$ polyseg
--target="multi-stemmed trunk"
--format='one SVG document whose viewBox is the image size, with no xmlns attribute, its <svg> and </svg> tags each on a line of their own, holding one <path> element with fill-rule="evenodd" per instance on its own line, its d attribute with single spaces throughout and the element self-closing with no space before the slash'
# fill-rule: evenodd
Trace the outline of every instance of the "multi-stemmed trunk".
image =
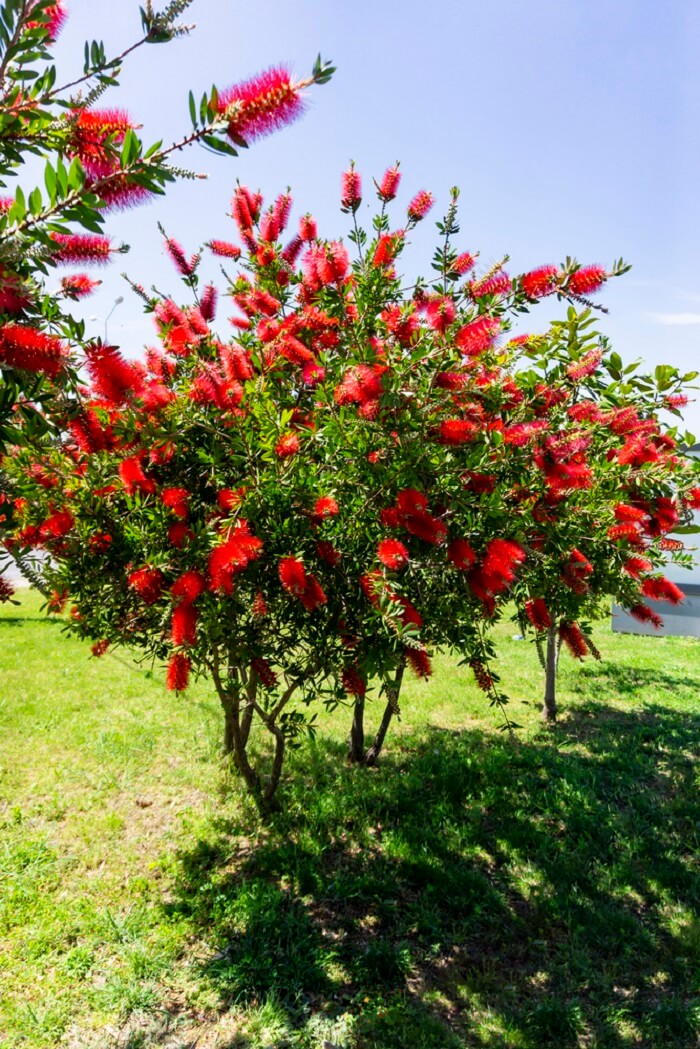
<svg viewBox="0 0 700 1049">
<path fill-rule="evenodd" d="M 365 697 L 358 697 L 354 706 L 348 755 L 350 762 L 370 767 L 376 766 L 392 719 L 399 712 L 398 701 L 406 662 L 402 660 L 397 669 L 393 682 L 388 685 L 385 681 L 384 690 L 387 700 L 379 727 L 372 743 L 366 751 L 363 743 L 365 739 L 364 726 Z"/>
<path fill-rule="evenodd" d="M 230 660 L 225 679 L 222 675 L 217 656 L 212 663 L 212 674 L 224 713 L 223 754 L 231 760 L 264 819 L 276 809 L 275 794 L 280 782 L 286 749 L 285 735 L 279 723 L 281 715 L 304 677 L 294 679 L 283 692 L 275 705 L 268 709 L 258 702 L 259 680 L 253 668 L 236 667 Z M 256 713 L 259 720 L 275 740 L 272 761 L 267 775 L 263 776 L 250 760 L 248 749 L 251 729 Z"/>
</svg>

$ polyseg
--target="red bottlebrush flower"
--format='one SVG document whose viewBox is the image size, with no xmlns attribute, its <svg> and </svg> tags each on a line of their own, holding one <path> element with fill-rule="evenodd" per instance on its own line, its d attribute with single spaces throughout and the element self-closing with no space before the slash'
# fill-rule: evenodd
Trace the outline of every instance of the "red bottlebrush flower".
<svg viewBox="0 0 700 1049">
<path fill-rule="evenodd" d="M 57 2 L 44 9 L 40 20 L 32 21 L 27 23 L 27 28 L 34 28 L 41 25 L 45 28 L 51 41 L 55 41 L 62 28 L 67 18 L 67 13 L 65 7 L 64 0 L 57 0 Z"/>
<path fill-rule="evenodd" d="M 0 313 L 18 314 L 31 305 L 32 299 L 29 288 L 24 284 L 19 276 L 0 267 Z"/>
<path fill-rule="evenodd" d="M 148 494 L 156 494 L 156 482 L 145 474 L 140 455 L 134 455 L 123 460 L 119 463 L 118 470 L 120 478 L 129 495 L 133 495 L 138 491 Z"/>
<path fill-rule="evenodd" d="M 680 540 L 668 538 L 662 538 L 658 544 L 659 549 L 667 551 L 677 551 L 685 549 L 685 544 Z"/>
<path fill-rule="evenodd" d="M 189 676 L 191 669 L 191 661 L 187 656 L 181 653 L 176 653 L 170 659 L 166 683 L 167 690 L 178 692 L 184 691 L 188 686 Z"/>
<path fill-rule="evenodd" d="M 380 541 L 377 548 L 377 557 L 386 567 L 392 570 L 398 570 L 404 567 L 408 562 L 410 557 L 408 549 L 399 541 L 395 539 L 389 538 Z"/>
<path fill-rule="evenodd" d="M 316 578 L 312 575 L 307 575 L 306 585 L 304 591 L 299 597 L 306 611 L 311 612 L 327 602 L 327 597 L 320 584 Z"/>
<path fill-rule="evenodd" d="M 94 280 L 83 274 L 76 274 L 61 278 L 61 287 L 65 295 L 74 300 L 78 300 L 89 296 L 102 282 L 98 280 Z"/>
<path fill-rule="evenodd" d="M 206 588 L 206 581 L 202 573 L 195 570 L 188 570 L 171 586 L 171 595 L 182 598 L 189 602 L 193 602 L 203 593 Z"/>
<path fill-rule="evenodd" d="M 457 332 L 455 338 L 456 344 L 465 355 L 471 357 L 478 356 L 492 345 L 500 330 L 500 322 L 494 318 L 482 316 L 466 325 Z"/>
<path fill-rule="evenodd" d="M 236 261 L 241 255 L 241 249 L 235 245 L 229 242 L 217 239 L 213 239 L 205 244 L 216 257 L 230 258 Z"/>
<path fill-rule="evenodd" d="M 566 290 L 571 294 L 581 296 L 587 296 L 598 290 L 606 281 L 608 275 L 603 267 L 595 265 L 591 265 L 581 268 L 569 276 L 566 287 Z"/>
<path fill-rule="evenodd" d="M 92 381 L 93 389 L 99 398 L 112 407 L 119 407 L 128 401 L 130 397 L 142 394 L 144 387 L 145 370 L 140 363 L 126 361 L 114 346 L 95 345 L 86 348 L 86 357 L 87 369 Z"/>
<path fill-rule="evenodd" d="M 189 491 L 184 488 L 164 488 L 159 495 L 164 505 L 173 511 L 176 516 L 186 520 L 189 512 L 188 507 L 188 501 L 190 497 Z"/>
<path fill-rule="evenodd" d="M 404 654 L 407 662 L 417 677 L 425 679 L 429 678 L 432 673 L 432 668 L 429 656 L 425 650 L 405 647 Z"/>
<path fill-rule="evenodd" d="M 275 451 L 278 457 L 284 459 L 294 456 L 299 452 L 300 444 L 298 434 L 294 432 L 289 432 L 281 437 L 275 444 Z"/>
<path fill-rule="evenodd" d="M 333 497 L 325 496 L 317 500 L 314 507 L 313 516 L 320 521 L 325 518 L 331 516 L 336 516 L 339 512 L 339 508 L 336 500 Z"/>
<path fill-rule="evenodd" d="M 502 270 L 491 275 L 472 282 L 469 286 L 469 292 L 473 298 L 481 298 L 489 296 L 503 296 L 510 292 L 512 285 L 510 276 Z"/>
<path fill-rule="evenodd" d="M 303 563 L 295 557 L 286 557 L 280 560 L 278 568 L 280 581 L 284 589 L 295 596 L 301 597 L 306 589 L 307 581 L 307 576 Z"/>
<path fill-rule="evenodd" d="M 109 640 L 103 639 L 95 643 L 91 648 L 91 652 L 93 656 L 98 658 L 103 656 L 108 651 L 109 645 Z"/>
<path fill-rule="evenodd" d="M 231 203 L 231 214 L 242 234 L 251 231 L 259 216 L 262 205 L 262 197 L 260 193 L 254 193 L 247 187 L 239 185 L 234 192 Z"/>
<path fill-rule="evenodd" d="M 446 296 L 439 296 L 428 301 L 426 308 L 426 317 L 429 325 L 440 334 L 444 334 L 448 327 L 454 322 L 456 315 L 456 310 L 454 300 Z"/>
<path fill-rule="evenodd" d="M 434 203 L 434 198 L 432 193 L 422 190 L 415 195 L 409 204 L 408 209 L 408 217 L 415 222 L 422 220 L 428 214 Z"/>
<path fill-rule="evenodd" d="M 522 447 L 528 444 L 542 431 L 548 429 L 549 423 L 544 420 L 538 420 L 511 425 L 507 427 L 503 430 L 503 440 L 505 444 L 515 447 Z"/>
<path fill-rule="evenodd" d="M 152 605 L 158 601 L 163 591 L 164 579 L 162 572 L 157 568 L 152 568 L 145 566 L 132 572 L 128 576 L 128 583 L 139 595 L 145 604 Z"/>
<path fill-rule="evenodd" d="M 258 657 L 251 660 L 251 668 L 263 686 L 268 689 L 273 689 L 277 686 L 278 680 L 277 676 L 266 659 Z"/>
<path fill-rule="evenodd" d="M 537 631 L 543 631 L 549 629 L 552 623 L 545 601 L 541 598 L 536 598 L 525 602 L 525 612 L 530 622 Z"/>
<path fill-rule="evenodd" d="M 341 206 L 344 211 L 356 211 L 360 205 L 362 200 L 362 188 L 361 177 L 355 168 L 352 162 L 350 168 L 342 174 L 341 187 Z"/>
<path fill-rule="evenodd" d="M 454 273 L 460 276 L 464 275 L 470 271 L 474 266 L 476 262 L 476 258 L 471 253 L 466 252 L 457 256 L 451 264 L 450 272 Z"/>
<path fill-rule="evenodd" d="M 187 524 L 181 520 L 168 527 L 167 533 L 169 542 L 178 549 L 180 549 L 195 536 Z"/>
<path fill-rule="evenodd" d="M 118 248 L 114 250 L 110 238 L 98 235 L 86 234 L 71 234 L 51 233 L 50 238 L 57 247 L 52 256 L 52 261 L 57 264 L 74 263 L 105 265 Z"/>
<path fill-rule="evenodd" d="M 166 238 L 165 243 L 166 250 L 177 271 L 183 276 L 190 277 L 194 274 L 198 259 L 197 254 L 188 260 L 181 245 L 175 240 L 171 238 Z"/>
<path fill-rule="evenodd" d="M 302 85 L 293 83 L 289 71 L 280 66 L 261 73 L 247 81 L 220 92 L 218 98 L 218 111 L 228 119 L 228 134 L 233 140 L 242 139 L 249 142 L 268 134 L 292 122 L 300 116 L 304 108 L 301 92 Z"/>
<path fill-rule="evenodd" d="M 317 225 L 315 220 L 311 215 L 307 214 L 300 218 L 299 223 L 299 237 L 302 242 L 307 243 L 311 243 L 317 239 Z"/>
<path fill-rule="evenodd" d="M 388 202 L 392 200 L 396 197 L 401 180 L 401 176 L 398 165 L 386 170 L 377 188 L 378 194 L 383 201 Z"/>
<path fill-rule="evenodd" d="M 700 509 L 700 486 L 698 487 L 691 488 L 685 497 L 685 503 L 689 508 Z"/>
<path fill-rule="evenodd" d="M 335 568 L 340 563 L 341 555 L 339 551 L 334 547 L 332 543 L 326 540 L 322 540 L 317 543 L 317 552 L 319 557 L 328 564 Z"/>
<path fill-rule="evenodd" d="M 219 355 L 222 367 L 227 380 L 231 381 L 246 382 L 254 376 L 253 366 L 248 352 L 238 344 L 219 346 Z"/>
<path fill-rule="evenodd" d="M 341 405 L 354 403 L 362 405 L 377 400 L 384 391 L 381 380 L 372 368 L 367 365 L 361 364 L 347 370 L 334 392 L 335 402 Z"/>
<path fill-rule="evenodd" d="M 520 282 L 522 289 L 529 298 L 538 299 L 553 293 L 557 289 L 558 280 L 561 275 L 556 266 L 546 265 L 537 268 L 523 275 Z"/>
<path fill-rule="evenodd" d="M 286 262 L 289 267 L 295 267 L 297 261 L 300 253 L 303 246 L 303 242 L 300 237 L 294 236 L 288 243 L 283 250 L 280 257 Z"/>
<path fill-rule="evenodd" d="M 447 549 L 447 555 L 450 561 L 459 569 L 466 572 L 476 561 L 476 555 L 472 547 L 467 540 L 457 538 L 451 541 Z"/>
<path fill-rule="evenodd" d="M 668 497 L 658 497 L 655 501 L 653 508 L 650 509 L 650 519 L 645 529 L 648 535 L 653 537 L 662 535 L 673 530 L 680 521 L 675 500 Z"/>
<path fill-rule="evenodd" d="M 339 241 L 332 241 L 321 244 L 313 244 L 304 255 L 302 262 L 306 284 L 312 292 L 318 291 L 329 285 L 342 283 L 348 275 L 350 263 L 347 251 Z"/>
<path fill-rule="evenodd" d="M 122 145 L 126 132 L 134 128 L 134 124 L 129 115 L 124 110 L 118 109 L 105 110 L 82 107 L 78 111 L 72 126 L 71 139 L 71 151 L 77 155 L 91 179 L 101 179 L 119 172 L 118 148 Z M 100 188 L 98 192 L 101 196 L 104 190 Z"/>
<path fill-rule="evenodd" d="M 109 176 L 109 181 L 88 183 L 89 187 L 104 201 L 103 212 L 119 210 L 126 210 L 153 199 L 154 193 L 146 187 L 137 183 L 130 177 L 124 174 L 114 174 Z"/>
<path fill-rule="evenodd" d="M 494 683 L 492 677 L 483 663 L 479 660 L 474 659 L 470 661 L 470 666 L 474 674 L 477 684 L 484 692 L 489 693 L 493 687 Z"/>
<path fill-rule="evenodd" d="M 397 231 L 399 232 L 380 235 L 377 242 L 372 261 L 373 266 L 378 267 L 391 265 L 394 261 L 398 252 L 402 245 L 404 237 L 404 231 Z"/>
<path fill-rule="evenodd" d="M 367 684 L 360 671 L 357 665 L 350 665 L 343 668 L 341 677 L 343 688 L 347 695 L 362 697 L 366 694 Z"/>
<path fill-rule="evenodd" d="M 463 419 L 446 419 L 441 422 L 439 428 L 440 438 L 440 442 L 446 445 L 453 446 L 458 446 L 467 443 L 473 439 L 478 431 L 478 427 L 471 421 Z"/>
<path fill-rule="evenodd" d="M 573 362 L 567 367 L 567 374 L 574 382 L 578 382 L 594 374 L 602 359 L 603 354 L 601 349 L 594 349 L 585 354 L 579 361 Z"/>
<path fill-rule="evenodd" d="M 63 369 L 68 353 L 65 344 L 55 337 L 27 327 L 11 324 L 0 327 L 0 364 L 21 370 L 44 374 L 50 377 L 57 377 Z"/>
<path fill-rule="evenodd" d="M 481 566 L 481 572 L 488 589 L 492 594 L 496 594 L 513 582 L 518 565 L 526 560 L 525 551 L 516 543 L 510 540 L 494 539 L 488 545 Z"/>
<path fill-rule="evenodd" d="M 442 372 L 437 374 L 435 381 L 435 385 L 439 388 L 452 391 L 456 391 L 464 387 L 468 381 L 468 375 L 458 372 Z"/>
<path fill-rule="evenodd" d="M 496 484 L 496 477 L 493 475 L 480 473 L 476 471 L 467 471 L 459 478 L 466 489 L 478 495 L 491 493 L 495 490 Z"/>
<path fill-rule="evenodd" d="M 113 539 L 109 533 L 96 533 L 89 539 L 88 543 L 90 550 L 96 553 L 103 553 L 110 548 Z"/>
<path fill-rule="evenodd" d="M 211 284 L 206 286 L 203 294 L 200 305 L 201 314 L 205 321 L 212 321 L 215 316 L 218 296 L 218 292 L 215 286 Z"/>
<path fill-rule="evenodd" d="M 664 403 L 667 408 L 672 409 L 679 409 L 688 405 L 689 401 L 688 397 L 683 394 L 672 394 L 674 395 L 669 395 L 664 398 Z"/>
<path fill-rule="evenodd" d="M 642 523 L 647 519 L 648 515 L 644 509 L 619 502 L 614 508 L 614 514 L 617 521 L 622 522 L 633 522 Z"/>
<path fill-rule="evenodd" d="M 233 532 L 225 542 L 212 550 L 209 559 L 209 582 L 211 590 L 231 594 L 233 590 L 233 576 L 245 570 L 250 563 L 259 557 L 263 547 L 262 541 L 251 534 L 248 523 L 239 519 Z"/>
<path fill-rule="evenodd" d="M 576 421 L 596 422 L 601 421 L 603 414 L 597 405 L 591 401 L 585 400 L 570 406 L 567 410 L 569 417 Z"/>
<path fill-rule="evenodd" d="M 390 593 L 390 598 L 401 606 L 401 622 L 404 627 L 411 625 L 421 628 L 423 625 L 423 618 L 407 597 L 400 595 L 394 595 Z"/>
<path fill-rule="evenodd" d="M 171 621 L 171 639 L 173 644 L 178 647 L 193 646 L 196 641 L 196 626 L 198 618 L 198 612 L 191 602 L 184 600 L 175 607 Z"/>
<path fill-rule="evenodd" d="M 0 575 L 0 604 L 8 601 L 13 597 L 15 590 L 11 584 Z"/>
<path fill-rule="evenodd" d="M 240 506 L 243 500 L 246 491 L 245 486 L 235 490 L 231 489 L 221 489 L 217 494 L 217 504 L 220 510 L 228 513 L 234 510 Z"/>
<path fill-rule="evenodd" d="M 638 540 L 640 534 L 636 525 L 631 522 L 626 522 L 608 528 L 607 533 L 608 538 L 612 541 L 627 540 L 634 541 Z"/>
<path fill-rule="evenodd" d="M 74 526 L 75 522 L 73 515 L 68 511 L 61 511 L 53 514 L 43 522 L 39 528 L 39 538 L 43 541 L 47 541 L 59 539 L 68 534 Z"/>
<path fill-rule="evenodd" d="M 629 608 L 629 614 L 640 622 L 645 623 L 651 623 L 655 629 L 660 629 L 663 625 L 663 618 L 642 602 Z"/>
<path fill-rule="evenodd" d="M 559 628 L 559 635 L 561 639 L 567 646 L 575 658 L 582 658 L 588 653 L 588 646 L 577 624 L 561 621 Z"/>
<path fill-rule="evenodd" d="M 263 595 L 261 591 L 257 591 L 252 604 L 252 612 L 253 616 L 260 619 L 266 617 L 268 613 L 268 609 Z"/>
<path fill-rule="evenodd" d="M 662 576 L 660 577 L 648 577 L 644 579 L 641 585 L 641 592 L 649 599 L 668 602 L 672 604 L 678 604 L 683 602 L 684 598 L 683 592 L 674 582 Z"/>
</svg>

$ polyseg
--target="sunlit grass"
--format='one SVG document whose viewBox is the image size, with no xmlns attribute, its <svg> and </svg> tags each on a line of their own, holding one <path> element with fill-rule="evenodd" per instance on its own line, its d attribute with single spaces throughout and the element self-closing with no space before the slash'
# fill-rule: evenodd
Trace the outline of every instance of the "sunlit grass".
<svg viewBox="0 0 700 1049">
<path fill-rule="evenodd" d="M 561 723 L 552 731 L 539 722 L 541 675 L 533 649 L 508 622 L 498 630 L 501 671 L 518 742 L 501 731 L 503 720 L 476 689 L 470 671 L 439 655 L 431 683 L 408 682 L 380 770 L 350 769 L 343 760 L 350 710 L 320 714 L 317 740 L 292 755 L 277 823 L 262 829 L 218 758 L 221 713 L 203 681 L 182 698 L 165 693 L 160 672 L 137 666 L 126 652 L 92 660 L 87 648 L 40 615 L 38 598 L 25 593 L 21 606 L 0 608 L 0 1043 L 4 1046 L 182 1046 L 317 1049 L 324 1038 L 346 1049 L 453 1049 L 470 1046 L 695 1046 L 700 978 L 698 741 L 700 737 L 700 642 L 612 635 L 604 624 L 596 634 L 605 661 L 578 666 L 564 659 L 560 680 Z"/>
</svg>

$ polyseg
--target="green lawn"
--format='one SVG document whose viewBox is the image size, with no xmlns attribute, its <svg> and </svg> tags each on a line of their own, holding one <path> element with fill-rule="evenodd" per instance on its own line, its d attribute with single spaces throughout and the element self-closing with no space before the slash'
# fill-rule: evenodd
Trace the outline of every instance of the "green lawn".
<svg viewBox="0 0 700 1049">
<path fill-rule="evenodd" d="M 411 680 L 379 771 L 349 769 L 343 760 L 348 711 L 322 718 L 318 739 L 292 756 L 276 823 L 262 829 L 218 759 L 220 711 L 203 683 L 178 699 L 122 652 L 94 661 L 85 647 L 40 615 L 38 598 L 26 593 L 20 605 L 0 608 L 0 1041 L 3 1048 L 48 1046 L 189 1049 L 320 1049 L 325 1038 L 344 1049 L 457 1049 L 468 1046 L 696 1047 L 700 1033 L 700 801 L 697 758 L 700 735 L 700 643 L 692 640 L 619 637 L 601 625 L 596 635 L 604 663 L 561 661 L 561 723 L 550 731 L 539 724 L 540 671 L 531 645 L 513 640 L 513 624 L 498 629 L 503 683 L 513 699 L 508 713 L 521 725 L 514 744 L 466 671 L 441 657 L 429 685 Z"/>
</svg>

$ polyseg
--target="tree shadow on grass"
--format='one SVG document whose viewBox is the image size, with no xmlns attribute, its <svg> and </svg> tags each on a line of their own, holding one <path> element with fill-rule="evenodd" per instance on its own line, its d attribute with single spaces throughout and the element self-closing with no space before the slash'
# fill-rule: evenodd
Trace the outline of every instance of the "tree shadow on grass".
<svg viewBox="0 0 700 1049">
<path fill-rule="evenodd" d="M 285 794 L 285 808 L 269 830 L 220 817 L 191 851 L 179 854 L 170 914 L 187 922 L 211 947 L 196 976 L 224 1009 L 274 999 L 288 1023 L 289 1035 L 267 1045 L 316 1047 L 338 1017 L 349 1019 L 351 1033 L 340 1044 L 366 1049 L 455 1049 L 466 1046 L 692 1046 L 700 1030 L 693 997 L 700 974 L 700 875 L 692 860 L 700 826 L 700 803 L 692 778 L 700 718 L 655 705 L 640 715 L 584 704 L 543 739 L 517 744 L 476 731 L 431 731 L 401 740 L 379 771 L 348 769 L 341 746 L 323 741 L 296 756 Z M 256 1044 L 239 1038 L 230 1049 Z"/>
<path fill-rule="evenodd" d="M 584 665 L 578 668 L 576 677 L 568 680 L 568 688 L 579 694 L 589 696 L 597 684 L 602 684 L 604 691 L 616 690 L 623 698 L 636 699 L 650 688 L 661 689 L 676 697 L 687 694 L 690 699 L 698 694 L 698 679 L 676 673 L 643 666 L 636 667 L 617 662 L 604 660 L 598 663 Z M 700 661 L 700 646 L 698 646 L 698 658 Z"/>
</svg>

